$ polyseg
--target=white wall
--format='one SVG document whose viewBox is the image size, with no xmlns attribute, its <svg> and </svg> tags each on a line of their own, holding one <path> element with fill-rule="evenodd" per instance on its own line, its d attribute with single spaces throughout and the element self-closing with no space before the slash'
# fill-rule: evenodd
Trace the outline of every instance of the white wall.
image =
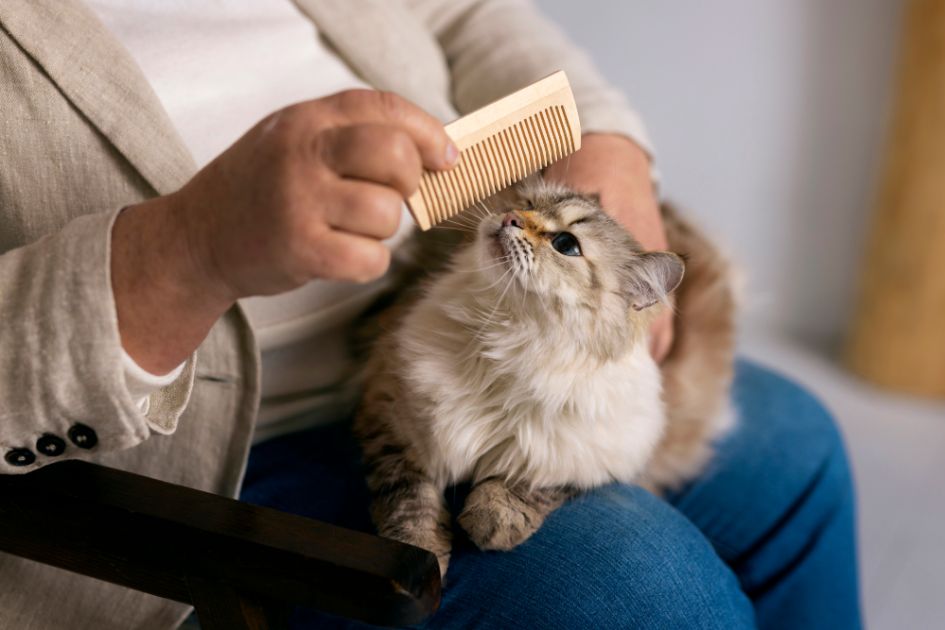
<svg viewBox="0 0 945 630">
<path fill-rule="evenodd" d="M 538 0 L 538 4 L 594 56 L 604 73 L 627 93 L 646 121 L 656 146 L 666 196 L 683 204 L 723 243 L 748 274 L 744 327 L 782 333 L 831 347 L 841 339 L 856 288 L 856 268 L 875 190 L 873 178 L 880 167 L 899 26 L 900 0 Z"/>
</svg>

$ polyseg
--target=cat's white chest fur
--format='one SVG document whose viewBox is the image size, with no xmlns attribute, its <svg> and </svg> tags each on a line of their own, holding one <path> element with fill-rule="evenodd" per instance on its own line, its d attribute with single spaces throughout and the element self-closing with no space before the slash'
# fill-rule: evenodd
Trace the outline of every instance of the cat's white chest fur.
<svg viewBox="0 0 945 630">
<path fill-rule="evenodd" d="M 493 476 L 515 479 L 540 487 L 568 485 L 585 489 L 614 481 L 631 482 L 640 474 L 661 436 L 665 421 L 659 370 L 642 342 L 618 359 L 603 363 L 580 358 L 559 340 L 506 329 L 502 334 L 502 343 L 484 356 L 481 349 L 471 348 L 468 331 L 448 330 L 436 305 L 429 302 L 413 313 L 399 340 L 405 362 L 403 375 L 415 396 L 420 420 L 425 426 L 421 442 L 425 463 L 442 484 L 479 480 Z"/>
</svg>

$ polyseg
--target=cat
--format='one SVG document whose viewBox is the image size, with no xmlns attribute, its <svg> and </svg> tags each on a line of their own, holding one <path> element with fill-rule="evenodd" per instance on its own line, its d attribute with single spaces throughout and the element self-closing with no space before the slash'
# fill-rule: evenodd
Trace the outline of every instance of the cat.
<svg viewBox="0 0 945 630">
<path fill-rule="evenodd" d="M 670 246 L 675 252 L 647 252 L 601 208 L 597 199 L 537 178 L 512 190 L 495 213 L 456 219 L 473 232 L 470 242 L 453 245 L 452 257 L 441 252 L 431 260 L 446 262 L 398 307 L 386 312 L 382 331 L 366 364 L 363 399 L 354 424 L 362 449 L 377 533 L 435 552 L 445 576 L 451 549 L 451 516 L 444 500 L 445 487 L 466 481 L 472 486 L 457 522 L 481 550 L 508 550 L 523 542 L 540 527 L 546 516 L 576 493 L 612 482 L 638 483 L 660 493 L 696 476 L 712 455 L 712 442 L 732 424 L 725 404 L 732 375 L 734 309 L 728 264 L 708 241 L 667 206 L 662 209 Z M 648 327 L 676 289 L 675 344 L 661 368 L 648 351 Z"/>
</svg>

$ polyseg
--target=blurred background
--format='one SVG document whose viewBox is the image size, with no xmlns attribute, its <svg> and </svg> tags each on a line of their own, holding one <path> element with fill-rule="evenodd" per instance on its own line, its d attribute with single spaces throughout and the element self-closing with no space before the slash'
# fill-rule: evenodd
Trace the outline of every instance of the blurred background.
<svg viewBox="0 0 945 630">
<path fill-rule="evenodd" d="M 682 0 L 667 2 L 639 0 L 536 0 L 549 15 L 592 55 L 606 76 L 623 89 L 646 122 L 656 149 L 663 196 L 678 202 L 727 249 L 745 275 L 741 330 L 742 353 L 792 376 L 817 393 L 837 417 L 849 443 L 859 495 L 861 564 L 866 620 L 872 629 L 945 628 L 945 399 L 932 390 L 916 396 L 872 384 L 849 370 L 854 322 L 863 320 L 864 261 L 882 258 L 867 244 L 879 210 L 895 205 L 895 197 L 881 194 L 891 151 L 902 89 L 903 34 L 911 5 L 905 0 Z M 934 346 L 929 334 L 945 329 L 945 304 L 941 304 L 934 327 L 919 332 Z M 894 373 L 929 371 L 904 362 Z M 945 23 L 934 28 L 939 46 L 945 46 Z M 943 346 L 924 350 L 945 357 Z M 945 61 L 933 70 L 945 79 Z M 945 214 L 933 205 L 941 229 Z M 864 339 L 880 336 L 872 327 Z"/>
</svg>

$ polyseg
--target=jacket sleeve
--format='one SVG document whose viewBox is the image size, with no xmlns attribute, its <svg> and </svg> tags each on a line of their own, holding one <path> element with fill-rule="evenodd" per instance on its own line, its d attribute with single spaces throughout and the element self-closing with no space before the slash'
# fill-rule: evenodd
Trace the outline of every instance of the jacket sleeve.
<svg viewBox="0 0 945 630">
<path fill-rule="evenodd" d="M 586 53 L 574 45 L 556 25 L 542 15 L 529 0 L 406 0 L 412 11 L 434 34 L 444 52 L 451 74 L 453 103 L 461 113 L 466 113 L 559 69 L 566 71 L 573 89 L 584 133 L 594 132 L 622 134 L 631 138 L 652 156 L 652 149 L 642 121 L 620 92 L 605 81 Z"/>
<path fill-rule="evenodd" d="M 110 234 L 117 211 L 82 216 L 66 224 L 63 228 L 36 241 L 0 254 L 0 435 L 0 474 L 27 472 L 45 464 L 69 458 L 94 458 L 96 453 L 131 447 L 148 438 L 152 432 L 171 433 L 186 405 L 193 385 L 195 360 L 193 356 L 175 382 L 151 395 L 146 411 L 133 400 L 124 381 L 116 311 L 110 283 Z"/>
</svg>

